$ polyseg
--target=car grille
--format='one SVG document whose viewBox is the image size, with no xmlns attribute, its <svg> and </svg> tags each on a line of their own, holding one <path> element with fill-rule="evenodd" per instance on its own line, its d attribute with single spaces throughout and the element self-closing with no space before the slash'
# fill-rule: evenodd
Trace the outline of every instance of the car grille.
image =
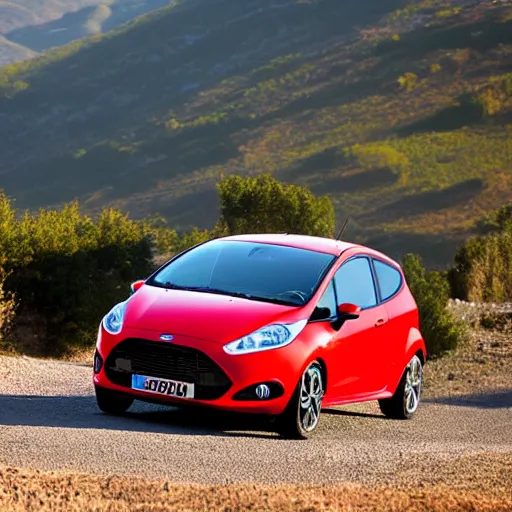
<svg viewBox="0 0 512 512">
<path fill-rule="evenodd" d="M 126 339 L 115 347 L 106 360 L 105 371 L 107 378 L 117 385 L 131 388 L 131 374 L 136 374 L 165 379 L 194 383 L 195 387 L 195 398 L 203 400 L 213 400 L 221 397 L 231 386 L 231 381 L 220 367 L 204 353 L 198 350 L 168 343 L 139 339 Z"/>
</svg>

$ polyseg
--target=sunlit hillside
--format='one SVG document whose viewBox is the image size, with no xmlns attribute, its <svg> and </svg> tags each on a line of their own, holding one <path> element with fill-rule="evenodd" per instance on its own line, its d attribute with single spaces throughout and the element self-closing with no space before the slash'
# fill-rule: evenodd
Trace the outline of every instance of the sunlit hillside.
<svg viewBox="0 0 512 512">
<path fill-rule="evenodd" d="M 346 235 L 398 254 L 411 250 L 422 253 L 432 265 L 451 259 L 455 245 L 472 229 L 474 221 L 512 196 L 512 9 L 506 2 L 373 0 L 366 3 L 354 0 L 187 0 L 145 16 L 120 29 L 51 52 L 43 58 L 0 69 L 0 186 L 17 199 L 17 206 L 32 208 L 60 204 L 78 197 L 89 212 L 112 203 L 138 217 L 159 213 L 169 218 L 177 229 L 212 226 L 217 218 L 216 182 L 221 175 L 271 172 L 284 181 L 308 185 L 315 193 L 332 195 L 340 225 L 346 216 L 353 218 Z"/>
</svg>

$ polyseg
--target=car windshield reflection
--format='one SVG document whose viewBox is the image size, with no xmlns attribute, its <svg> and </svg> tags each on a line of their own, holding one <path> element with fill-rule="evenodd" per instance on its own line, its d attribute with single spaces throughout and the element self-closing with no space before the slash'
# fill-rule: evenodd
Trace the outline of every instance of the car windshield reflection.
<svg viewBox="0 0 512 512">
<path fill-rule="evenodd" d="M 149 280 L 146 284 L 168 288 L 227 295 L 253 300 L 264 301 L 293 306 L 303 306 L 309 302 L 325 274 L 335 259 L 333 255 L 320 252 L 273 244 L 238 241 L 223 241 L 217 240 L 205 243 L 185 253 L 169 263 Z"/>
</svg>

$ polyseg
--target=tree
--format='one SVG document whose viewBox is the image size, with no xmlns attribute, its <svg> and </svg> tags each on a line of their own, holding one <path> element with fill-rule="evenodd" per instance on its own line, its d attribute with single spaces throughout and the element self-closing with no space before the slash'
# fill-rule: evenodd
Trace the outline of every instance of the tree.
<svg viewBox="0 0 512 512">
<path fill-rule="evenodd" d="M 418 80 L 418 76 L 414 73 L 410 72 L 406 72 L 406 73 L 398 78 L 398 83 L 401 88 L 407 92 L 411 91 L 412 90 L 416 87 Z"/>
<path fill-rule="evenodd" d="M 430 72 L 433 74 L 439 73 L 441 70 L 442 69 L 440 64 L 436 63 L 432 63 L 429 67 Z"/>
<path fill-rule="evenodd" d="M 256 177 L 250 177 L 230 176 L 222 180 L 217 186 L 219 194 L 221 215 L 219 220 L 220 228 L 231 234 L 285 232 L 290 233 L 329 237 L 333 236 L 335 225 L 335 217 L 332 202 L 328 196 L 317 197 L 306 188 L 299 186 L 282 184 L 269 174 L 263 174 Z"/>
<path fill-rule="evenodd" d="M 474 97 L 474 102 L 480 107 L 482 116 L 488 117 L 493 116 L 501 112 L 503 108 L 505 99 L 503 92 L 497 88 L 492 86 L 487 86 L 478 92 Z"/>
<path fill-rule="evenodd" d="M 477 223 L 477 229 L 482 234 L 487 234 L 493 232 L 503 233 L 508 232 L 512 233 L 512 200 L 498 209 L 493 211 Z"/>
</svg>

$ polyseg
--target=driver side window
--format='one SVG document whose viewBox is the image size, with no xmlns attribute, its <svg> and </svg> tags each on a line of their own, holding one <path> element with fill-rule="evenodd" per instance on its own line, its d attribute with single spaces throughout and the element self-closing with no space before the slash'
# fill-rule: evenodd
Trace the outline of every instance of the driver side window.
<svg viewBox="0 0 512 512">
<path fill-rule="evenodd" d="M 331 280 L 328 286 L 322 296 L 319 300 L 313 314 L 312 319 L 317 320 L 325 320 L 334 318 L 336 315 L 336 302 L 333 279 Z"/>
</svg>

